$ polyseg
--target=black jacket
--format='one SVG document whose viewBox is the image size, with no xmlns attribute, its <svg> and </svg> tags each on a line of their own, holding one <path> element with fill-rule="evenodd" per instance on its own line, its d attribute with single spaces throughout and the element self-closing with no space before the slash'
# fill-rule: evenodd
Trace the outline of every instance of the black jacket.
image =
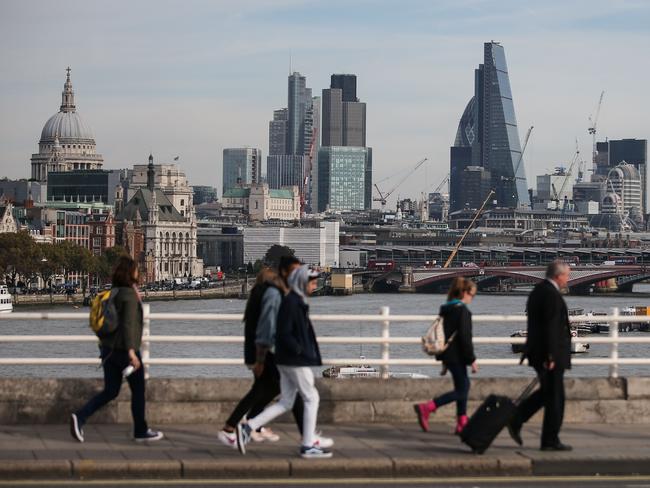
<svg viewBox="0 0 650 488">
<path fill-rule="evenodd" d="M 557 369 L 571 369 L 571 339 L 568 312 L 566 304 L 560 292 L 547 279 L 536 285 L 528 298 L 527 307 L 527 329 L 526 354 L 532 367 L 540 367 L 547 361 L 551 360 L 555 362 Z"/>
<path fill-rule="evenodd" d="M 436 358 L 447 364 L 454 364 L 471 365 L 476 359 L 474 352 L 472 340 L 472 315 L 468 308 L 463 304 L 459 302 L 447 303 L 441 306 L 439 314 L 443 319 L 443 325 L 445 333 L 445 338 L 448 340 L 455 331 L 456 333 L 445 352 Z"/>
<path fill-rule="evenodd" d="M 279 311 L 276 336 L 276 361 L 277 365 L 296 366 L 321 366 L 322 362 L 318 344 L 312 324 L 309 318 L 309 307 L 299 295 L 292 290 L 283 300 Z"/>
<path fill-rule="evenodd" d="M 114 333 L 102 339 L 101 342 L 102 346 L 112 349 L 128 351 L 129 349 L 140 350 L 143 331 L 143 312 L 141 303 L 134 288 L 130 287 L 114 287 L 119 290 L 113 298 L 118 318 L 119 327 Z"/>
</svg>

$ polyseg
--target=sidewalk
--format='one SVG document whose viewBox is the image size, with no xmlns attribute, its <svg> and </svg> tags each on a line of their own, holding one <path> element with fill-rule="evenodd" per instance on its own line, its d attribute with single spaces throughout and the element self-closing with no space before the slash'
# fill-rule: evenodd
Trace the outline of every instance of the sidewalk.
<svg viewBox="0 0 650 488">
<path fill-rule="evenodd" d="M 630 474 L 650 474 L 650 436 L 644 427 L 637 425 L 572 424 L 563 429 L 562 441 L 575 447 L 571 453 L 544 453 L 539 450 L 539 424 L 524 428 L 524 447 L 519 449 L 504 431 L 485 455 L 475 456 L 451 433 L 452 427 L 432 423 L 432 432 L 422 433 L 414 424 L 322 425 L 323 434 L 335 438 L 334 457 L 329 460 L 303 460 L 297 454 L 298 436 L 294 425 L 274 424 L 273 429 L 282 437 L 276 444 L 250 444 L 246 457 L 216 440 L 219 425 L 164 425 L 165 440 L 147 445 L 136 444 L 130 440 L 130 425 L 86 425 L 85 430 L 86 443 L 80 444 L 70 438 L 67 425 L 0 425 L 0 479 L 61 479 L 170 478 L 255 478 L 320 477 L 325 478 L 368 477 L 493 476 Z"/>
</svg>

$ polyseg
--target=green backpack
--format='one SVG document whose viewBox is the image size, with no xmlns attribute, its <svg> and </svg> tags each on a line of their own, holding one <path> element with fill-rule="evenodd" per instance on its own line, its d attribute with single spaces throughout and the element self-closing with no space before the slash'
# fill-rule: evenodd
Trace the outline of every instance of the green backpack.
<svg viewBox="0 0 650 488">
<path fill-rule="evenodd" d="M 105 338 L 113 334 L 119 326 L 119 322 L 118 315 L 115 304 L 115 297 L 119 291 L 116 287 L 112 289 L 100 292 L 93 299 L 91 303 L 91 308 L 89 318 L 89 326 L 100 339 Z"/>
</svg>

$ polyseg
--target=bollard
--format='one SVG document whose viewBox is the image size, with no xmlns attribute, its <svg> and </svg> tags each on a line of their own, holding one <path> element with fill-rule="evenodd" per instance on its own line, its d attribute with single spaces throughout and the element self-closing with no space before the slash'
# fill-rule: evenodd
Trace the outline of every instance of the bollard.
<svg viewBox="0 0 650 488">
<path fill-rule="evenodd" d="M 611 345 L 610 354 L 610 358 L 613 362 L 610 366 L 609 374 L 610 378 L 618 378 L 618 343 L 614 341 Z M 617 320 L 613 320 L 615 321 L 610 322 L 609 334 L 610 338 L 617 340 L 619 335 L 619 324 Z M 619 307 L 613 307 L 610 311 L 610 315 L 618 317 L 619 313 Z"/>
<path fill-rule="evenodd" d="M 382 339 L 390 339 L 390 321 L 386 319 L 382 321 Z M 383 342 L 381 348 L 381 356 L 383 361 L 387 361 L 390 359 L 390 355 L 389 348 L 390 344 L 387 342 Z M 381 366 L 381 377 L 388 380 L 389 374 L 389 366 L 386 364 Z M 389 306 L 382 306 L 380 310 L 380 315 L 383 317 L 388 317 L 390 312 Z"/>
<path fill-rule="evenodd" d="M 143 334 L 141 347 L 142 365 L 144 369 L 145 379 L 149 379 L 149 370 L 150 348 L 150 304 L 142 304 L 143 316 Z"/>
</svg>

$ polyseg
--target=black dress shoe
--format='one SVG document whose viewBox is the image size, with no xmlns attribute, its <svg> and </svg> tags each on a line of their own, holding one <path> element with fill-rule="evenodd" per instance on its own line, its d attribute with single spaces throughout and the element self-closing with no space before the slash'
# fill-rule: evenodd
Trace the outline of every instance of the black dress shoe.
<svg viewBox="0 0 650 488">
<path fill-rule="evenodd" d="M 569 445 L 563 444 L 560 442 L 554 445 L 544 446 L 540 447 L 542 451 L 572 451 L 572 447 Z"/>
<path fill-rule="evenodd" d="M 523 446 L 523 441 L 521 435 L 521 431 L 522 425 L 518 424 L 516 424 L 513 422 L 509 422 L 507 425 L 508 432 L 511 437 L 519 446 Z"/>
</svg>

